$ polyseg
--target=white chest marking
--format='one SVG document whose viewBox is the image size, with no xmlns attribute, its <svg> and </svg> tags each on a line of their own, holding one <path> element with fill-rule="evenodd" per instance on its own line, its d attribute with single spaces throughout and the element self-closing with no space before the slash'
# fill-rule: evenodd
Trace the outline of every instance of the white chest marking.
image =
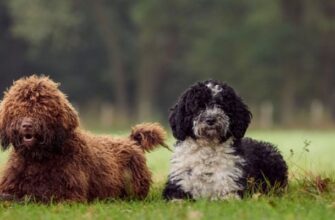
<svg viewBox="0 0 335 220">
<path fill-rule="evenodd" d="M 232 138 L 226 141 L 226 142 L 218 146 L 200 146 L 197 142 L 190 138 L 189 138 L 177 145 L 171 161 L 170 179 L 180 185 L 183 190 L 192 194 L 193 198 L 207 198 L 212 200 L 223 199 L 234 197 L 238 197 L 236 192 L 244 188 L 236 181 L 243 176 L 243 170 L 236 164 L 242 164 L 246 161 L 239 156 L 233 155 L 234 151 L 231 146 L 233 142 Z"/>
</svg>

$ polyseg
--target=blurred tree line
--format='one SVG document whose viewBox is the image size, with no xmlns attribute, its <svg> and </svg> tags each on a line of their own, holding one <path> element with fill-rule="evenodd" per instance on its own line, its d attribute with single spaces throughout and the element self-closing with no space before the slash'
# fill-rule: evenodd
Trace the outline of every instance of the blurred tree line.
<svg viewBox="0 0 335 220">
<path fill-rule="evenodd" d="M 62 83 L 62 88 L 79 107 L 91 104 L 98 106 L 102 103 L 111 103 L 114 109 L 113 114 L 121 121 L 152 119 L 160 117 L 166 119 L 168 110 L 182 91 L 195 81 L 210 78 L 220 79 L 233 85 L 253 108 L 269 102 L 273 105 L 275 121 L 283 125 L 290 125 L 298 120 L 296 116 L 301 114 L 304 121 L 308 115 L 312 103 L 322 103 L 315 106 L 322 106 L 330 117 L 335 117 L 335 0 L 171 0 L 167 1 L 151 0 L 56 0 L 0 0 L 0 61 L 1 73 L 0 88 L 2 92 L 15 78 L 32 73 L 44 73 Z"/>
</svg>

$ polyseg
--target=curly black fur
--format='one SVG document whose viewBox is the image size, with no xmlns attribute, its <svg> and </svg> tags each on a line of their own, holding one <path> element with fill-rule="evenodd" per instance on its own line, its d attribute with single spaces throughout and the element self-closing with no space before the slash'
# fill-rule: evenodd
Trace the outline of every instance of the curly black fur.
<svg viewBox="0 0 335 220">
<path fill-rule="evenodd" d="M 247 163 L 245 167 L 246 172 L 246 176 L 249 181 L 249 190 L 253 191 L 257 191 L 266 192 L 270 191 L 272 187 L 276 187 L 278 189 L 285 187 L 287 184 L 287 167 L 286 163 L 277 148 L 270 143 L 257 141 L 250 138 L 243 138 L 240 145 L 241 151 L 246 159 Z"/>
<path fill-rule="evenodd" d="M 164 197 L 166 200 L 177 199 L 186 199 L 193 200 L 192 194 L 188 192 L 183 191 L 180 186 L 176 183 L 172 181 L 169 180 L 166 184 L 166 186 L 163 192 Z"/>
<path fill-rule="evenodd" d="M 226 84 L 218 81 L 209 80 L 204 82 L 198 82 L 185 91 L 181 96 L 176 105 L 170 109 L 169 121 L 174 137 L 178 140 L 185 140 L 186 137 L 190 137 L 195 138 L 192 128 L 194 118 L 203 110 L 207 107 L 210 107 L 216 105 L 223 109 L 225 113 L 229 116 L 231 123 L 229 130 L 230 131 L 224 139 L 228 139 L 231 135 L 238 139 L 243 137 L 251 120 L 252 115 L 247 106 L 243 103 L 242 99 L 238 96 L 232 88 Z M 212 83 L 221 87 L 222 91 L 213 97 L 210 89 L 206 86 L 208 83 Z"/>
<path fill-rule="evenodd" d="M 283 189 L 287 184 L 287 166 L 279 151 L 272 144 L 253 140 L 249 138 L 243 138 L 251 120 L 252 115 L 243 101 L 235 92 L 233 88 L 224 83 L 213 80 L 207 80 L 209 81 L 199 82 L 193 85 L 182 94 L 175 105 L 170 109 L 169 122 L 174 136 L 177 140 L 176 148 L 185 140 L 190 138 L 196 141 L 200 138 L 194 134 L 194 120 L 201 112 L 214 107 L 221 109 L 229 118 L 229 127 L 226 132 L 220 134 L 221 143 L 225 143 L 229 139 L 233 138 L 233 143 L 230 147 L 234 150 L 234 154 L 245 160 L 245 164 L 235 164 L 243 170 L 243 175 L 236 180 L 236 184 L 242 187 L 242 191 L 237 193 L 238 195 L 255 190 L 264 192 L 268 192 L 275 187 Z M 177 181 L 171 181 L 171 173 L 162 196 L 166 199 L 192 198 L 192 193 L 183 191 Z M 210 84 L 216 86 L 217 90 L 214 90 L 215 94 L 213 94 L 213 89 L 208 86 Z"/>
</svg>

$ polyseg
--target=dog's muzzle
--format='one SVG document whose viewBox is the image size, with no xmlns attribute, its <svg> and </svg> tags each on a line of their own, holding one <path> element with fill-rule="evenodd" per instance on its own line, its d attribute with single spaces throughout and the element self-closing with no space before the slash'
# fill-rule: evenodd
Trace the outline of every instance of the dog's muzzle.
<svg viewBox="0 0 335 220">
<path fill-rule="evenodd" d="M 27 118 L 23 118 L 20 126 L 19 131 L 20 136 L 22 139 L 21 144 L 25 146 L 30 147 L 36 144 L 37 140 L 36 135 L 34 129 L 34 123 L 32 119 L 25 117 Z"/>
<path fill-rule="evenodd" d="M 208 108 L 200 113 L 196 118 L 193 123 L 193 130 L 196 137 L 198 138 L 210 140 L 221 140 L 227 133 L 229 129 L 229 118 L 224 112 L 224 111 L 217 107 L 212 107 L 214 108 Z"/>
</svg>

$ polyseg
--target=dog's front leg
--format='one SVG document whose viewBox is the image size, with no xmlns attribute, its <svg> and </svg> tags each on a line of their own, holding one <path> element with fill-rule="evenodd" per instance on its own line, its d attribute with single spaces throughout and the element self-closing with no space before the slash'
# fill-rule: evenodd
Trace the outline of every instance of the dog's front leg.
<svg viewBox="0 0 335 220">
<path fill-rule="evenodd" d="M 168 201 L 171 200 L 187 199 L 192 200 L 193 198 L 191 194 L 182 190 L 180 186 L 173 182 L 169 180 L 166 184 L 165 188 L 163 192 L 163 198 Z"/>
</svg>

